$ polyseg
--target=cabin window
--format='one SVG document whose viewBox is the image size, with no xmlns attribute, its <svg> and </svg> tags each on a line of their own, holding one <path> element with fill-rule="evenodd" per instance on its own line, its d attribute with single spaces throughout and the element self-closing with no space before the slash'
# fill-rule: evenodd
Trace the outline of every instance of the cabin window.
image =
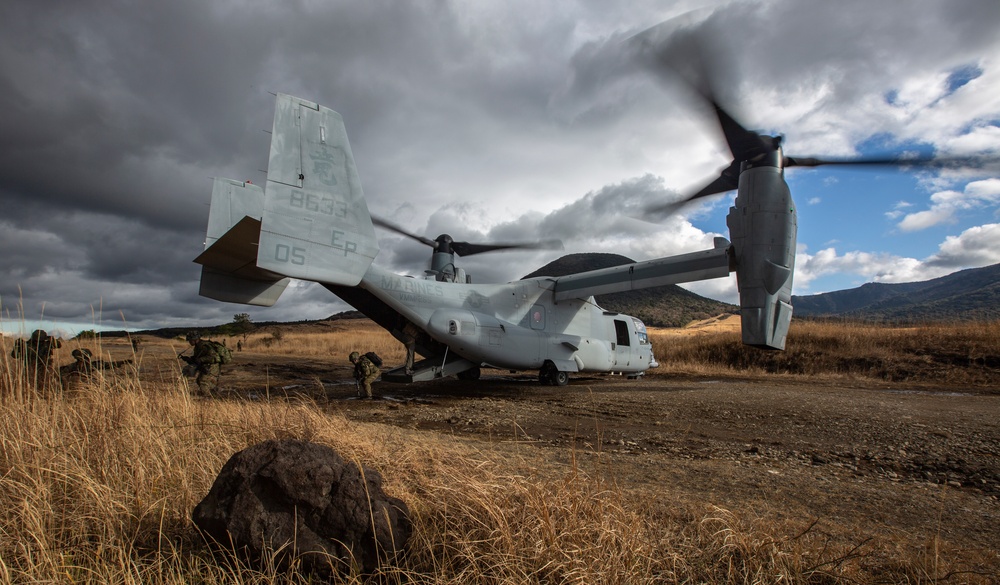
<svg viewBox="0 0 1000 585">
<path fill-rule="evenodd" d="M 614 320 L 616 332 L 617 342 L 618 346 L 630 346 L 630 337 L 627 323 L 624 320 Z"/>
</svg>

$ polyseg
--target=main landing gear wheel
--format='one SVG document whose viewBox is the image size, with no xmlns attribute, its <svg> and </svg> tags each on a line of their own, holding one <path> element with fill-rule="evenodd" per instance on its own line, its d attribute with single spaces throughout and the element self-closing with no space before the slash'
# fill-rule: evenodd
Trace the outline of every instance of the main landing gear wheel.
<svg viewBox="0 0 1000 585">
<path fill-rule="evenodd" d="M 464 381 L 475 381 L 479 379 L 481 375 L 481 368 L 477 366 L 461 372 L 457 374 L 457 378 Z"/>
<path fill-rule="evenodd" d="M 539 382 L 543 385 L 565 386 L 568 382 L 569 377 L 567 372 L 558 371 L 552 362 L 548 362 L 539 370 Z"/>
</svg>

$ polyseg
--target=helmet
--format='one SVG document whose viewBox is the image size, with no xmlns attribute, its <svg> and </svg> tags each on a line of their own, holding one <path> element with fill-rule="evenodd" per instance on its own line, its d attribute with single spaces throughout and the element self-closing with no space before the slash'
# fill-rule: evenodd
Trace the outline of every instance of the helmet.
<svg viewBox="0 0 1000 585">
<path fill-rule="evenodd" d="M 353 352 L 349 355 L 349 359 L 352 363 L 356 361 L 360 358 L 360 354 L 357 351 Z"/>
<path fill-rule="evenodd" d="M 81 349 L 74 349 L 71 353 L 72 357 L 75 359 L 82 359 L 85 355 Z"/>
<path fill-rule="evenodd" d="M 194 331 L 189 331 L 186 335 L 185 337 L 188 342 L 191 342 L 196 341 L 200 339 L 200 335 L 198 332 Z"/>
</svg>

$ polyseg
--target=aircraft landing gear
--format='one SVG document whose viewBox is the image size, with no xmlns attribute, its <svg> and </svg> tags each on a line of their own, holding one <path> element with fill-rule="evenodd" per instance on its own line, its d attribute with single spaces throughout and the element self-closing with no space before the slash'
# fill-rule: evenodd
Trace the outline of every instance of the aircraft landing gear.
<svg viewBox="0 0 1000 585">
<path fill-rule="evenodd" d="M 477 366 L 461 372 L 456 375 L 458 379 L 465 381 L 475 381 L 479 379 L 481 375 L 481 370 L 479 366 Z"/>
<path fill-rule="evenodd" d="M 556 369 L 555 365 L 550 362 L 546 362 L 540 370 L 539 373 L 539 381 L 542 385 L 565 386 L 568 382 L 569 377 L 567 372 L 560 371 Z"/>
</svg>

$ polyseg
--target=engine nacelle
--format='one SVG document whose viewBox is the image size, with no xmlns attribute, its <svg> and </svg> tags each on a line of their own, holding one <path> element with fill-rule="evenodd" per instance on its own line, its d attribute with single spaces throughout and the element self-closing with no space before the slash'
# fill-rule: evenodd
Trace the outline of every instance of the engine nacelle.
<svg viewBox="0 0 1000 585">
<path fill-rule="evenodd" d="M 791 294 L 796 246 L 797 224 L 795 208 L 780 165 L 747 168 L 740 174 L 737 198 L 727 218 L 733 249 L 733 261 L 737 275 L 741 309 L 742 339 L 744 344 L 770 349 L 784 349 L 792 313 Z"/>
</svg>

